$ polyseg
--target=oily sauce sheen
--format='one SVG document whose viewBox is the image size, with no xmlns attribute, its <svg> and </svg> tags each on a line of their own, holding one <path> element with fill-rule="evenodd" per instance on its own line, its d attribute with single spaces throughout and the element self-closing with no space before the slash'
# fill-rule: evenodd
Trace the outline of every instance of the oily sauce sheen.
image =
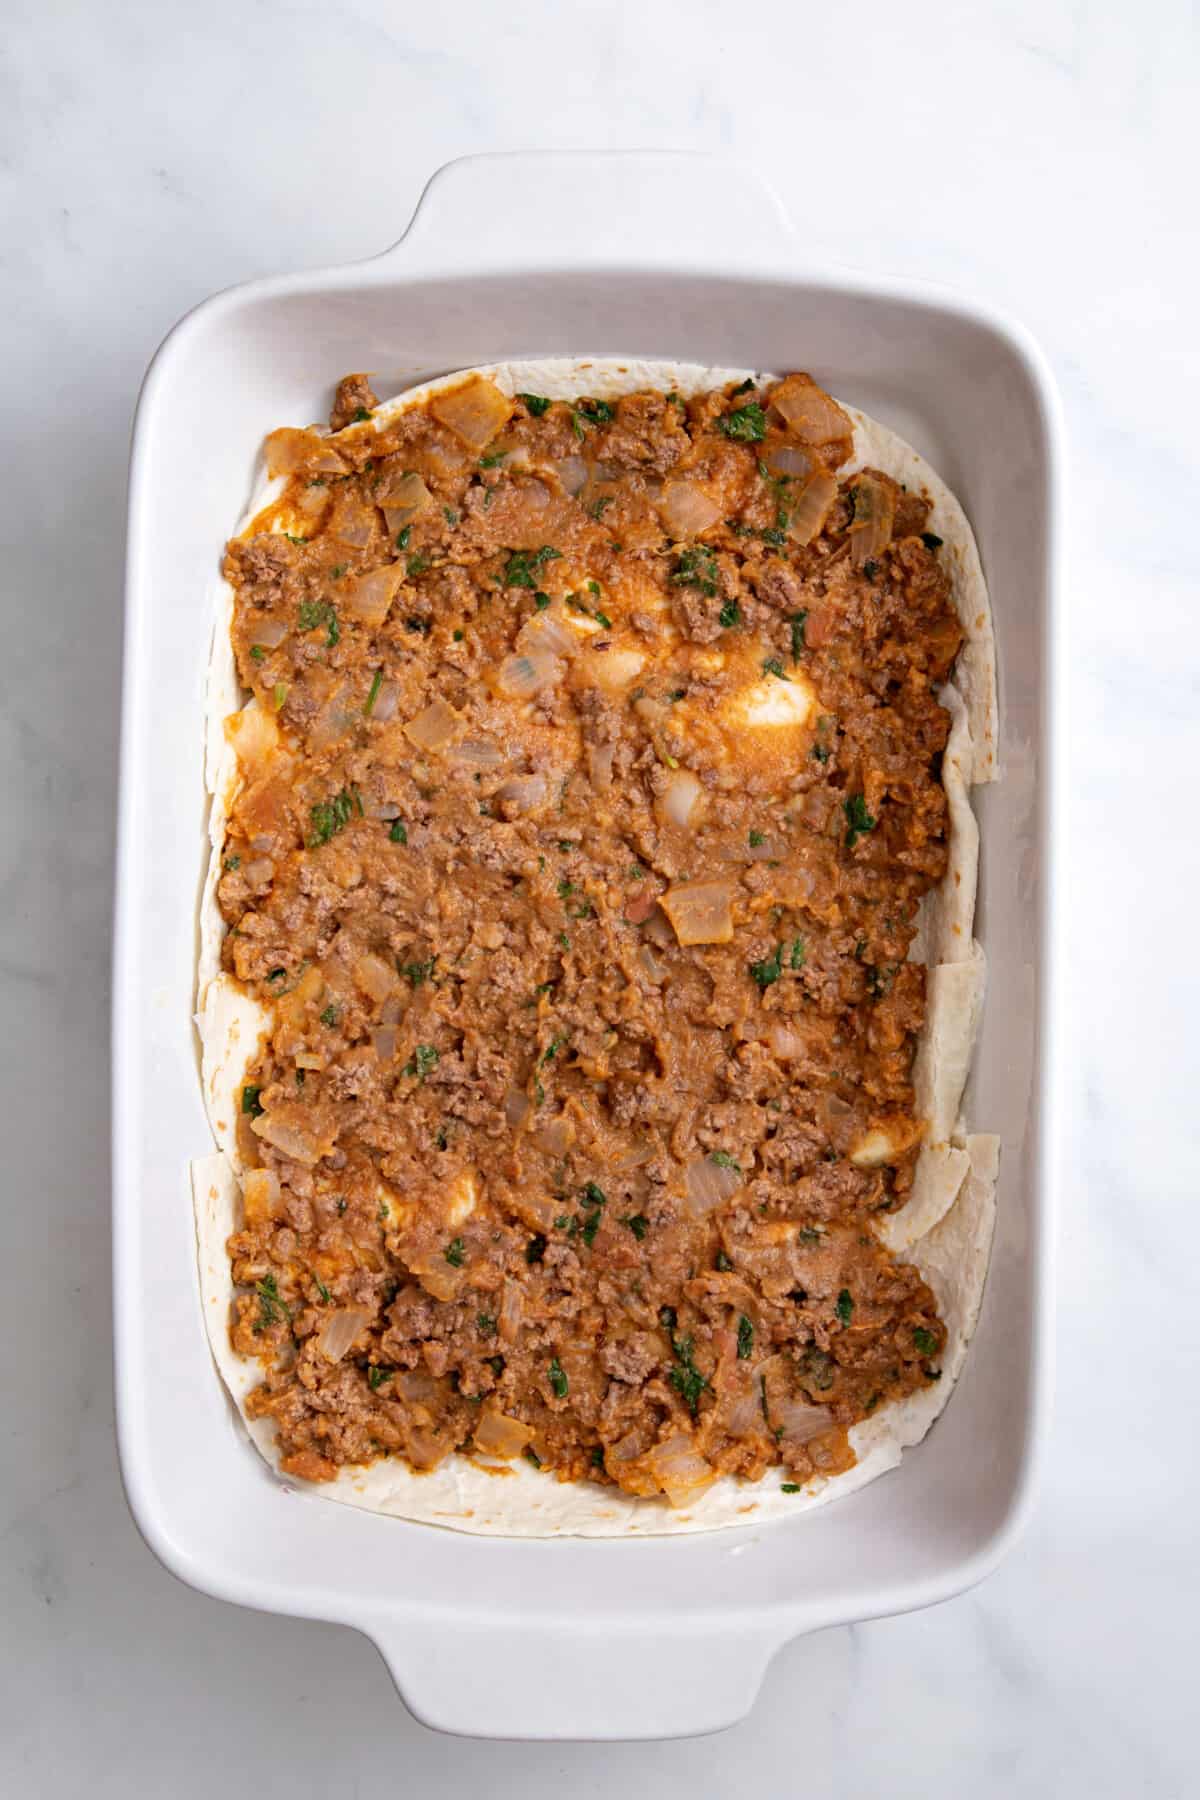
<svg viewBox="0 0 1200 1800">
<path fill-rule="evenodd" d="M 924 968 L 906 960 L 919 900 L 946 871 L 947 808 L 938 773 L 950 719 L 935 697 L 962 640 L 925 501 L 875 471 L 838 474 L 852 453 L 851 421 L 806 375 L 683 398 L 647 390 L 609 401 L 509 398 L 478 376 L 376 426 L 366 378 L 341 383 L 329 435 L 279 431 L 266 447 L 287 488 L 227 550 L 238 674 L 258 703 L 227 725 L 241 768 L 222 857 L 223 963 L 274 1015 L 241 1094 L 238 1133 L 247 1173 L 244 1226 L 228 1241 L 236 1286 L 233 1344 L 263 1366 L 249 1411 L 276 1420 L 285 1471 L 317 1482 L 387 1455 L 425 1471 L 456 1450 L 502 1470 L 521 1454 L 548 1472 L 685 1504 L 721 1473 L 802 1483 L 852 1466 L 849 1426 L 937 1378 L 945 1331 L 928 1285 L 878 1241 L 877 1221 L 906 1200 L 921 1136 L 910 1072 L 924 1014 Z"/>
</svg>

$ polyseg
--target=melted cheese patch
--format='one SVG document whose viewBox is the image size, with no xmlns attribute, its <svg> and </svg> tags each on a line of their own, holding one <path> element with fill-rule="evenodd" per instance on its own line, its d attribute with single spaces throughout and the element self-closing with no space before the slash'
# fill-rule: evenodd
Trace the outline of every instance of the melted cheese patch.
<svg viewBox="0 0 1200 1800">
<path fill-rule="evenodd" d="M 749 688 L 741 690 L 728 701 L 722 711 L 736 730 L 754 732 L 784 728 L 796 729 L 805 725 L 814 709 L 816 697 L 808 682 L 801 677 L 782 677 L 769 674 Z"/>
</svg>

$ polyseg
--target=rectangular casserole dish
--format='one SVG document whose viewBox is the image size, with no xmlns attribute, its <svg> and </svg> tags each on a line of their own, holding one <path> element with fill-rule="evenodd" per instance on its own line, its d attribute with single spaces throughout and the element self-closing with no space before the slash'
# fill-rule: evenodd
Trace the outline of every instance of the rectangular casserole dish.
<svg viewBox="0 0 1200 1800">
<path fill-rule="evenodd" d="M 975 305 L 910 283 L 818 268 L 768 190 L 744 170 L 705 158 L 622 154 L 474 157 L 435 175 L 402 242 L 367 264 L 254 283 L 211 299 L 178 324 L 153 361 L 138 408 L 132 456 L 114 998 L 114 1255 L 118 1430 L 127 1495 L 146 1540 L 171 1571 L 203 1591 L 247 1606 L 352 1624 L 376 1641 L 408 1706 L 428 1725 L 485 1737 L 664 1737 L 719 1729 L 747 1713 L 773 1651 L 800 1632 L 931 1604 L 979 1580 L 1010 1544 L 1027 1510 L 1048 1393 L 1048 1198 L 1054 1142 L 1051 774 L 1062 715 L 1053 696 L 1060 428 L 1050 376 L 1024 333 Z M 1003 1137 L 997 1232 L 981 1321 L 962 1379 L 940 1424 L 884 1481 L 787 1525 L 633 1543 L 478 1539 L 334 1506 L 275 1481 L 245 1439 L 210 1358 L 201 1315 L 187 1162 L 210 1149 L 192 1025 L 198 896 L 205 851 L 204 688 L 219 551 L 244 506 L 263 432 L 320 416 L 329 384 L 346 369 L 369 367 L 383 396 L 433 373 L 514 355 L 616 353 L 811 372 L 833 392 L 889 424 L 926 454 L 962 501 L 975 528 L 990 586 L 999 659 L 1001 781 L 974 791 L 983 847 L 977 932 L 989 957 L 989 995 L 966 1106 L 969 1122 Z M 737 266 L 713 256 L 712 218 L 739 219 Z"/>
</svg>

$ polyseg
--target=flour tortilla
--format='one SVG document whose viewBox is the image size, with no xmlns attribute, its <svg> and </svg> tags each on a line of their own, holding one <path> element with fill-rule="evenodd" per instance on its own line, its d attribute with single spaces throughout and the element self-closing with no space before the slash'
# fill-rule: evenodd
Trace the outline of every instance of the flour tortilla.
<svg viewBox="0 0 1200 1800">
<path fill-rule="evenodd" d="M 416 1473 L 396 1458 L 342 1471 L 319 1489 L 297 1484 L 306 1496 L 472 1533 L 521 1537 L 630 1537 L 740 1527 L 791 1517 L 858 1489 L 898 1464 L 902 1451 L 922 1438 L 949 1399 L 979 1313 L 993 1231 L 999 1139 L 966 1135 L 960 1108 L 983 1001 L 985 966 L 982 950 L 971 938 L 979 844 L 968 787 L 997 776 L 995 662 L 988 598 L 974 538 L 959 503 L 914 449 L 855 408 L 845 407 L 855 426 L 854 456 L 846 469 L 875 466 L 933 501 L 929 527 L 940 536 L 965 639 L 952 683 L 941 695 L 953 718 L 943 769 L 949 812 L 950 856 L 946 880 L 924 904 L 913 955 L 929 964 L 927 1021 L 913 1071 L 918 1107 L 928 1125 L 910 1199 L 884 1226 L 884 1239 L 930 1283 L 948 1332 L 939 1383 L 880 1410 L 850 1431 L 858 1463 L 843 1475 L 813 1480 L 799 1494 L 784 1494 L 778 1468 L 756 1484 L 724 1476 L 687 1508 L 623 1496 L 595 1484 L 560 1482 L 523 1460 L 490 1464 L 456 1454 L 430 1473 Z M 261 1379 L 260 1366 L 233 1353 L 228 1334 L 234 1290 L 225 1241 L 240 1223 L 240 1167 L 235 1128 L 244 1073 L 273 1019 L 219 968 L 223 923 L 215 900 L 226 821 L 239 776 L 224 721 L 243 704 L 230 638 L 233 592 L 223 581 L 215 600 L 215 623 L 206 699 L 206 780 L 210 797 L 210 856 L 201 902 L 196 1006 L 204 1100 L 218 1149 L 191 1164 L 202 1305 L 213 1357 L 249 1437 L 273 1471 L 280 1465 L 273 1422 L 248 1419 L 245 1398 Z M 689 395 L 744 379 L 748 371 L 660 361 L 554 358 L 487 366 L 480 370 L 507 393 L 534 392 L 553 398 L 611 398 L 646 387 Z M 380 431 L 393 415 L 464 379 L 465 370 L 395 396 L 354 431 Z M 283 488 L 262 478 L 239 531 Z"/>
</svg>

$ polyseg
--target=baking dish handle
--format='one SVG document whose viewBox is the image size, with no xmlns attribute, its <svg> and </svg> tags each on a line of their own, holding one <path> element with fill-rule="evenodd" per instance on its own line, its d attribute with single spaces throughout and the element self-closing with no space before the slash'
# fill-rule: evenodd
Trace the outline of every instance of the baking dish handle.
<svg viewBox="0 0 1200 1800">
<path fill-rule="evenodd" d="M 522 152 L 469 156 L 444 165 L 428 181 L 406 233 L 377 263 L 397 259 L 445 272 L 568 265 L 678 266 L 694 259 L 712 263 L 714 220 L 737 219 L 738 256 L 767 255 L 793 232 L 780 200 L 756 172 L 727 159 L 702 153 L 616 151 L 612 152 Z"/>
<path fill-rule="evenodd" d="M 616 1631 L 597 1624 L 469 1625 L 459 1615 L 451 1622 L 382 1623 L 369 1628 L 409 1709 L 425 1725 L 451 1733 L 487 1738 L 613 1740 L 676 1737 L 709 1733 L 736 1723 L 752 1709 L 777 1639 L 726 1623 L 706 1629 L 682 1621 L 672 1630 Z"/>
</svg>

